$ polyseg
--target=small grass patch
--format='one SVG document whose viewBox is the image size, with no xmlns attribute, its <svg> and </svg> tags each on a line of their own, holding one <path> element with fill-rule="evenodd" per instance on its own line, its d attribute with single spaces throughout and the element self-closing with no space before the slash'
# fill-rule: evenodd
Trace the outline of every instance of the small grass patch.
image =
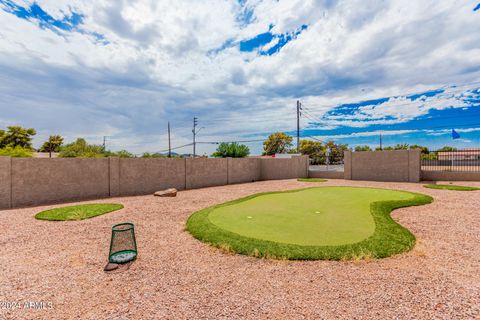
<svg viewBox="0 0 480 320">
<path fill-rule="evenodd" d="M 297 181 L 302 182 L 324 182 L 328 181 L 326 179 L 318 178 L 298 178 Z"/>
<path fill-rule="evenodd" d="M 453 185 L 447 184 L 449 185 L 439 184 L 428 184 L 423 186 L 426 188 L 435 189 L 447 190 L 462 191 L 471 191 L 480 190 L 480 188 L 476 187 L 462 186 L 457 185 Z"/>
<path fill-rule="evenodd" d="M 187 222 L 187 230 L 196 238 L 221 249 L 261 258 L 300 260 L 366 260 L 386 257 L 410 250 L 415 244 L 415 235 L 394 221 L 390 215 L 391 211 L 397 208 L 427 204 L 433 201 L 431 197 L 420 194 L 394 190 L 348 187 L 316 187 L 297 190 L 256 194 L 201 210 L 190 216 Z"/>
<path fill-rule="evenodd" d="M 86 204 L 56 208 L 44 211 L 41 212 L 35 215 L 35 218 L 40 220 L 59 221 L 81 220 L 90 218 L 114 211 L 122 209 L 123 205 L 119 204 L 103 203 L 101 204 Z"/>
</svg>

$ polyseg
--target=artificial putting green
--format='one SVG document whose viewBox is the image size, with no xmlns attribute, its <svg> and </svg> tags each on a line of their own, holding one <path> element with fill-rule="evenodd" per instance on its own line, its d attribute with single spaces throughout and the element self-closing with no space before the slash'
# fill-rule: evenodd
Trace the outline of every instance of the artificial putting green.
<svg viewBox="0 0 480 320">
<path fill-rule="evenodd" d="M 424 195 L 401 191 L 367 188 L 343 187 L 319 187 L 290 191 L 258 194 L 201 210 L 193 214 L 187 221 L 187 229 L 195 238 L 219 247 L 243 254 L 266 257 L 293 259 L 352 259 L 358 257 L 384 257 L 411 249 L 415 242 L 415 238 L 409 231 L 398 224 L 390 217 L 390 212 L 395 208 L 430 203 L 432 198 Z"/>
<path fill-rule="evenodd" d="M 90 218 L 107 213 L 118 210 L 122 209 L 123 205 L 119 204 L 103 203 L 101 204 L 86 204 L 70 206 L 56 208 L 40 212 L 35 215 L 35 218 L 41 220 L 59 221 L 74 220 L 81 220 Z"/>
<path fill-rule="evenodd" d="M 425 188 L 436 189 L 446 190 L 463 191 L 471 191 L 480 190 L 480 188 L 476 187 L 464 186 L 455 185 L 447 184 L 448 185 L 440 184 L 427 184 L 429 185 L 424 185 Z"/>
</svg>

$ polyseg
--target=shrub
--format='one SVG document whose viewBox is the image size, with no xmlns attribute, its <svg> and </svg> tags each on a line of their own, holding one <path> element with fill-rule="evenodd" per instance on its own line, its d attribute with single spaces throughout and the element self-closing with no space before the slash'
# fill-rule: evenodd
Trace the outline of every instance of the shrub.
<svg viewBox="0 0 480 320">
<path fill-rule="evenodd" d="M 14 147 L 8 146 L 7 147 L 1 148 L 0 151 L 0 156 L 22 157 L 33 157 L 33 153 L 32 149 L 19 146 Z"/>
<path fill-rule="evenodd" d="M 125 150 L 121 150 L 116 152 L 108 151 L 105 152 L 105 156 L 114 157 L 127 158 L 131 158 L 135 157 L 135 155 Z"/>
<path fill-rule="evenodd" d="M 369 147 L 371 146 L 366 145 L 362 145 L 360 146 L 356 146 L 354 150 L 355 150 L 355 152 L 371 151 L 373 150 Z"/>
<path fill-rule="evenodd" d="M 147 152 L 143 153 L 141 157 L 144 158 L 166 158 L 166 156 L 158 153 L 152 153 Z"/>
<path fill-rule="evenodd" d="M 88 144 L 84 138 L 78 138 L 75 142 L 68 144 L 61 148 L 59 155 L 59 157 L 84 157 L 88 158 L 95 157 L 106 157 L 102 146 L 92 144 Z"/>
<path fill-rule="evenodd" d="M 218 147 L 216 151 L 211 155 L 214 157 L 220 157 L 224 158 L 228 157 L 237 158 L 242 158 L 247 156 L 251 153 L 250 152 L 249 148 L 245 145 L 236 143 L 237 142 L 232 142 L 234 143 L 221 143 Z"/>
</svg>

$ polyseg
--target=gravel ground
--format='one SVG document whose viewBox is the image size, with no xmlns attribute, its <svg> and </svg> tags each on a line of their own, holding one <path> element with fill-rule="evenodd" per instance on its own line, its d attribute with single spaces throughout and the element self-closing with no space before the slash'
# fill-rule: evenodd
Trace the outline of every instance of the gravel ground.
<svg viewBox="0 0 480 320">
<path fill-rule="evenodd" d="M 329 319 L 480 319 L 480 191 L 465 192 L 425 189 L 421 184 L 368 182 L 333 180 L 318 185 L 344 185 L 381 187 L 415 191 L 431 195 L 436 199 L 432 205 L 397 209 L 392 216 L 417 236 L 417 245 L 411 252 L 381 260 L 346 262 L 315 261 L 303 262 L 268 260 L 224 253 L 194 239 L 184 231 L 185 221 L 192 212 L 211 205 L 262 191 L 283 190 L 316 185 L 289 180 L 284 180 L 183 191 L 175 199 L 144 196 L 100 200 L 94 202 L 118 202 L 126 205 L 124 210 L 81 221 L 71 222 L 38 221 L 33 218 L 36 212 L 56 206 L 50 206 L 0 211 L 0 304 L 0 319 L 151 319 L 165 318 L 186 319 L 237 319 L 300 319 L 304 318 Z M 108 255 L 111 225 L 125 221 L 135 222 L 139 256 L 128 270 L 105 273 L 103 269 Z M 38 302 L 26 309 L 24 302 Z M 480 185 L 480 183 L 462 183 L 466 185 Z"/>
</svg>

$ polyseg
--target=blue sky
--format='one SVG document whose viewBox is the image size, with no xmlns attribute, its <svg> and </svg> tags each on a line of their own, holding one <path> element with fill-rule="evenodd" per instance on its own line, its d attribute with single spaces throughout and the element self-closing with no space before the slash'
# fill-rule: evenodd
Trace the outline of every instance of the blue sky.
<svg viewBox="0 0 480 320">
<path fill-rule="evenodd" d="M 249 140 L 261 140 L 273 132 L 282 131 L 294 135 L 296 126 L 295 111 L 296 101 L 300 100 L 304 108 L 301 123 L 303 137 L 347 143 L 351 146 L 367 144 L 376 147 L 381 133 L 386 146 L 398 143 L 421 144 L 432 148 L 454 144 L 459 147 L 480 147 L 480 3 L 476 1 L 355 1 L 278 1 L 274 0 L 206 1 L 173 0 L 109 1 L 0 0 L 0 127 L 17 124 L 37 128 L 38 134 L 34 142 L 38 147 L 49 134 L 62 134 L 69 142 L 80 136 L 99 144 L 106 135 L 108 145 L 112 150 L 127 149 L 136 153 L 161 151 L 167 148 L 166 132 L 167 122 L 171 122 L 174 147 L 191 143 L 191 120 L 196 115 L 202 128 L 197 140 L 205 142 Z M 215 148 L 215 144 L 200 144 L 199 153 L 210 154 Z M 255 155 L 261 153 L 261 142 L 247 142 Z M 452 127 L 460 133 L 462 139 L 451 141 Z M 191 152 L 190 146 L 176 151 Z"/>
</svg>

